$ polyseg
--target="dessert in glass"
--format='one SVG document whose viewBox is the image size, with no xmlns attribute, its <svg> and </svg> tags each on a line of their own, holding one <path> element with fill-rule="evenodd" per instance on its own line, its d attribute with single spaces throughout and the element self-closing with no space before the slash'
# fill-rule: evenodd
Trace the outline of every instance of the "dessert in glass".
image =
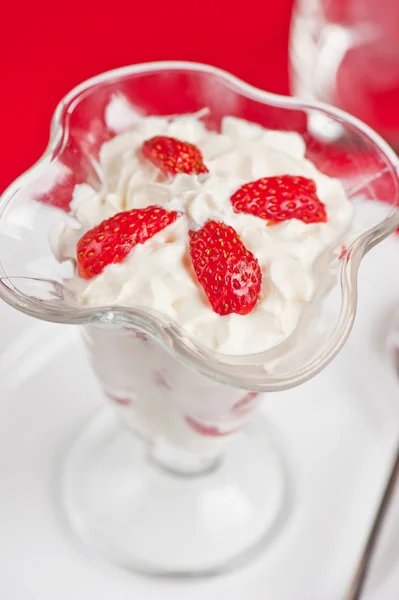
<svg viewBox="0 0 399 600">
<path fill-rule="evenodd" d="M 337 109 L 262 92 L 215 68 L 191 63 L 167 62 L 127 67 L 95 77 L 70 92 L 58 106 L 52 122 L 50 143 L 44 157 L 3 194 L 0 215 L 0 296 L 17 309 L 39 319 L 81 326 L 89 358 L 107 399 L 107 406 L 85 426 L 68 454 L 61 477 L 62 501 L 72 526 L 81 538 L 116 562 L 129 568 L 156 575 L 204 575 L 232 569 L 275 539 L 287 519 L 294 498 L 290 462 L 266 418 L 256 410 L 264 392 L 275 392 L 301 384 L 323 369 L 343 346 L 354 322 L 357 300 L 357 273 L 362 257 L 399 225 L 398 159 L 375 132 Z M 345 165 L 340 159 L 343 149 L 308 132 L 308 117 L 320 114 L 345 128 Z M 366 175 L 363 157 L 369 157 Z M 276 393 L 268 401 L 279 402 Z"/>
</svg>

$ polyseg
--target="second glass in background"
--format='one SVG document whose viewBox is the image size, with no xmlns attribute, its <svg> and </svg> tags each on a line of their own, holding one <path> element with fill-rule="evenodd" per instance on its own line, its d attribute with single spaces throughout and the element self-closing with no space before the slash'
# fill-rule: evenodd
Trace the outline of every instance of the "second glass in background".
<svg viewBox="0 0 399 600">
<path fill-rule="evenodd" d="M 399 1 L 392 0 L 296 0 L 292 21 L 290 50 L 291 92 L 298 96 L 330 103 L 358 117 L 377 131 L 398 151 L 399 144 Z M 340 134 L 329 130 L 329 135 Z"/>
</svg>

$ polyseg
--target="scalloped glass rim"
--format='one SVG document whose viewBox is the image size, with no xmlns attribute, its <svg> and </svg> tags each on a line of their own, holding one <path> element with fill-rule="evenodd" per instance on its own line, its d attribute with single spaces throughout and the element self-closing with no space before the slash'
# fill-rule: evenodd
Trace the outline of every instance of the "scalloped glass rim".
<svg viewBox="0 0 399 600">
<path fill-rule="evenodd" d="M 111 306 L 92 309 L 78 306 L 69 309 L 46 306 L 26 295 L 12 283 L 19 277 L 9 278 L 0 262 L 0 295 L 8 304 L 30 316 L 43 320 L 66 324 L 77 324 L 106 323 L 133 327 L 144 331 L 155 338 L 177 357 L 191 367 L 216 380 L 233 386 L 260 391 L 276 391 L 289 388 L 304 382 L 320 372 L 337 354 L 345 342 L 352 328 L 357 308 L 357 276 L 360 263 L 364 255 L 399 226 L 399 214 L 396 207 L 399 203 L 399 160 L 391 148 L 374 131 L 357 119 L 340 110 L 321 103 L 276 95 L 259 89 L 218 68 L 197 63 L 177 61 L 162 61 L 122 67 L 96 76 L 82 83 L 69 92 L 58 105 L 52 118 L 49 143 L 43 155 L 38 162 L 11 184 L 0 197 L 1 205 L 0 216 L 16 191 L 27 185 L 59 155 L 68 139 L 68 126 L 62 127 L 63 118 L 73 111 L 74 101 L 81 98 L 92 86 L 126 76 L 154 71 L 187 69 L 217 75 L 229 86 L 248 98 L 273 106 L 300 109 L 317 109 L 334 119 L 340 119 L 355 128 L 375 144 L 391 165 L 396 176 L 395 186 L 396 192 L 392 209 L 385 219 L 359 236 L 350 247 L 346 260 L 341 261 L 340 285 L 342 293 L 340 314 L 333 330 L 316 357 L 290 372 L 283 375 L 274 375 L 265 371 L 264 364 L 275 358 L 276 348 L 280 349 L 285 343 L 260 354 L 241 356 L 227 356 L 208 349 L 189 337 L 179 325 L 164 315 L 148 310 Z M 53 282 L 54 289 L 60 286 L 57 282 Z"/>
</svg>

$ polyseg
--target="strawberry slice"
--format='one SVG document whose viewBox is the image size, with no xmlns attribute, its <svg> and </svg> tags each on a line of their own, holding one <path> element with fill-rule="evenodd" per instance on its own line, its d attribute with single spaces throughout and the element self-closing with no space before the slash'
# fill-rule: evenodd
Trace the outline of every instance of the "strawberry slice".
<svg viewBox="0 0 399 600">
<path fill-rule="evenodd" d="M 248 392 L 244 397 L 233 406 L 232 412 L 240 416 L 243 416 L 250 412 L 253 407 L 255 399 L 259 396 L 259 392 Z"/>
<path fill-rule="evenodd" d="M 145 141 L 142 146 L 142 152 L 145 157 L 166 174 L 170 174 L 174 175 L 179 173 L 194 174 L 207 173 L 209 169 L 204 165 L 202 155 L 199 149 L 193 144 L 179 140 L 175 138 L 163 136 L 157 136 Z"/>
<path fill-rule="evenodd" d="M 221 437 L 229 435 L 235 433 L 236 429 L 226 431 L 220 430 L 216 426 L 212 425 L 208 425 L 201 422 L 189 416 L 184 416 L 185 420 L 192 430 L 199 434 L 203 436 L 214 437 Z"/>
<path fill-rule="evenodd" d="M 81 277 L 88 279 L 100 274 L 107 265 L 121 262 L 137 244 L 142 244 L 176 220 L 180 213 L 169 211 L 157 206 L 150 206 L 143 209 L 136 209 L 119 213 L 103 222 L 82 236 L 77 245 L 77 258 L 78 272 Z"/>
<path fill-rule="evenodd" d="M 339 260 L 342 260 L 346 255 L 348 251 L 346 246 L 343 244 L 341 247 L 340 253 L 338 257 Z"/>
<path fill-rule="evenodd" d="M 318 197 L 316 191 L 316 185 L 313 180 L 300 176 L 283 175 L 274 177 L 267 177 L 245 184 L 230 197 L 235 213 L 248 213 L 268 221 L 268 226 L 284 221 L 295 218 L 307 223 L 327 222 L 327 215 L 325 207 Z"/>
<path fill-rule="evenodd" d="M 258 261 L 250 251 L 246 248 L 233 228 L 221 222 L 209 220 L 199 231 L 189 231 L 189 244 L 192 263 L 199 282 L 203 288 L 214 311 L 220 315 L 235 313 L 242 315 L 248 314 L 257 304 L 261 288 L 262 276 Z"/>
</svg>

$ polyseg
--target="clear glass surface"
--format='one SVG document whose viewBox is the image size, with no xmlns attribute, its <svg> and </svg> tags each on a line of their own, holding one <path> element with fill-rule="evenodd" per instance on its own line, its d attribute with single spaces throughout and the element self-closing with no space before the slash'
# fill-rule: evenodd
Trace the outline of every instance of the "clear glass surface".
<svg viewBox="0 0 399 600">
<path fill-rule="evenodd" d="M 282 390 L 304 382 L 325 367 L 339 351 L 350 333 L 357 306 L 357 275 L 362 256 L 399 226 L 397 207 L 399 201 L 398 160 L 390 148 L 368 127 L 339 110 L 315 103 L 280 97 L 254 88 L 213 67 L 188 63 L 168 62 L 126 67 L 88 80 L 67 95 L 55 111 L 48 148 L 43 158 L 3 194 L 0 206 L 0 296 L 17 309 L 39 319 L 82 326 L 90 361 L 120 425 L 114 422 L 111 411 L 96 418 L 78 438 L 66 462 L 62 479 L 63 501 L 73 527 L 81 537 L 122 565 L 154 574 L 193 575 L 212 573 L 235 567 L 259 547 L 272 540 L 286 518 L 292 497 L 283 454 L 260 419 L 255 427 L 250 421 L 260 400 L 259 393 Z M 242 356 L 225 356 L 202 346 L 169 317 L 143 307 L 112 307 L 88 308 L 77 304 L 62 284 L 71 273 L 72 265 L 56 261 L 52 248 L 61 223 L 66 219 L 75 184 L 85 182 L 99 188 L 102 175 L 97 156 L 102 142 L 127 129 L 144 116 L 194 113 L 206 107 L 204 119 L 208 128 L 217 131 L 224 115 L 238 116 L 268 128 L 298 132 L 306 143 L 306 154 L 323 173 L 339 178 L 356 209 L 352 229 L 321 256 L 314 266 L 319 291 L 306 309 L 296 331 L 288 340 L 267 352 Z M 328 128 L 338 127 L 346 133 L 338 142 L 328 134 Z M 323 136 L 316 136 L 308 123 L 323 121 Z"/>
<path fill-rule="evenodd" d="M 399 102 L 399 3 L 394 0 L 296 0 L 292 22 L 290 50 L 291 78 L 292 92 L 299 96 L 330 103 L 347 111 L 361 119 L 385 137 L 395 149 L 399 149 L 399 114 L 397 109 Z M 342 133 L 341 128 L 336 128 L 336 135 Z"/>
<path fill-rule="evenodd" d="M 175 577 L 213 575 L 231 570 L 242 565 L 272 542 L 280 532 L 290 515 L 292 498 L 287 470 L 281 450 L 266 422 L 259 418 L 244 428 L 232 443 L 228 445 L 220 458 L 209 462 L 204 457 L 197 460 L 161 442 L 151 446 L 144 444 L 121 425 L 110 411 L 104 410 L 85 426 L 69 453 L 62 472 L 61 487 L 61 500 L 73 529 L 87 545 L 119 565 L 151 575 Z"/>
</svg>

